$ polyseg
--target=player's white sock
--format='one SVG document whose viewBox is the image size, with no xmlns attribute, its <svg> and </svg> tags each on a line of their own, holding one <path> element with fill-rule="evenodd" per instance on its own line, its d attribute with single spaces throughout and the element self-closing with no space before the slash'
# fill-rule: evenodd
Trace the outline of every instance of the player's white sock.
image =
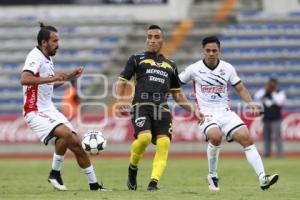
<svg viewBox="0 0 300 200">
<path fill-rule="evenodd" d="M 258 177 L 260 178 L 264 176 L 265 176 L 265 172 L 263 164 L 261 157 L 258 152 L 254 144 L 249 146 L 244 149 L 246 156 L 247 159 L 250 164 L 255 171 Z"/>
<path fill-rule="evenodd" d="M 95 183 L 97 182 L 97 178 L 96 177 L 95 172 L 92 165 L 91 166 L 84 169 L 82 169 L 86 176 L 89 183 Z"/>
<path fill-rule="evenodd" d="M 62 164 L 64 160 L 64 156 L 58 155 L 55 153 L 53 155 L 52 165 L 52 169 L 58 171 L 62 170 L 61 169 Z"/>
<path fill-rule="evenodd" d="M 220 146 L 216 146 L 212 144 L 209 141 L 207 148 L 208 167 L 209 174 L 210 174 L 214 177 L 218 177 L 217 173 L 218 163 L 219 154 L 220 150 Z"/>
</svg>

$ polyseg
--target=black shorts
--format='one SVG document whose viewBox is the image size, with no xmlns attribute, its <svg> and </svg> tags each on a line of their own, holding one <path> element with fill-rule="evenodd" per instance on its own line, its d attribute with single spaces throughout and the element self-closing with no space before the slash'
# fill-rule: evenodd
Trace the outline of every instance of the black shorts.
<svg viewBox="0 0 300 200">
<path fill-rule="evenodd" d="M 152 135 L 152 143 L 156 145 L 156 139 L 158 135 L 165 135 L 172 139 L 172 117 L 170 112 L 166 109 L 160 106 L 154 105 L 138 105 L 133 107 L 132 114 L 132 123 L 135 131 L 134 135 L 136 139 L 138 135 L 141 131 L 150 130 Z"/>
</svg>

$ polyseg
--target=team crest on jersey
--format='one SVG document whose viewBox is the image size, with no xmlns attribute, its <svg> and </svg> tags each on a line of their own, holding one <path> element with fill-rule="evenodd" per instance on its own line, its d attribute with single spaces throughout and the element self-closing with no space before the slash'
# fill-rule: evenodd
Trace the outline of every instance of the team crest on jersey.
<svg viewBox="0 0 300 200">
<path fill-rule="evenodd" d="M 220 73 L 221 76 L 225 75 L 225 70 L 224 69 L 220 69 L 219 73 Z"/>
<path fill-rule="evenodd" d="M 146 59 L 142 60 L 139 64 L 144 64 L 142 63 L 146 64 L 149 64 L 151 66 L 156 66 L 156 64 L 154 60 L 152 59 Z"/>
<path fill-rule="evenodd" d="M 152 59 L 145 59 L 140 62 L 138 63 L 140 64 L 144 64 L 142 63 L 147 64 L 151 65 L 149 66 L 157 67 L 161 68 L 168 69 L 168 68 L 172 70 L 172 66 L 168 63 L 163 61 L 162 63 L 158 63 L 156 62 Z"/>
<path fill-rule="evenodd" d="M 168 68 L 172 70 L 172 68 L 170 64 L 166 62 L 163 61 L 162 63 L 157 63 L 159 67 L 166 69 L 168 69 Z"/>
<path fill-rule="evenodd" d="M 143 127 L 145 123 L 146 119 L 146 117 L 140 117 L 136 119 L 135 118 L 135 122 L 136 126 L 141 127 Z"/>
</svg>

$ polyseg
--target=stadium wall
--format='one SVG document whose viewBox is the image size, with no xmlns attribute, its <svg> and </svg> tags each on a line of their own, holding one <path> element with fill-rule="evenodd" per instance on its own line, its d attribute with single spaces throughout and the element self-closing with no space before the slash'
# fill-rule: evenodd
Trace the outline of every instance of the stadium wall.
<svg viewBox="0 0 300 200">
<path fill-rule="evenodd" d="M 113 117 L 107 117 L 96 115 L 85 115 L 82 117 L 73 119 L 72 123 L 74 127 L 78 132 L 79 136 L 81 137 L 90 130 L 102 130 L 104 134 L 110 143 L 122 143 L 132 141 L 133 130 L 130 118 L 121 118 L 117 119 Z M 24 121 L 22 116 L 18 115 L 8 115 L 6 116 L 0 116 L 0 143 L 39 143 L 38 139 L 27 126 Z M 173 142 L 202 142 L 206 140 L 200 132 L 198 124 L 195 120 L 190 117 L 183 115 L 173 116 Z M 285 141 L 300 141 L 300 113 L 296 112 L 291 112 L 287 113 L 284 113 L 282 121 L 282 136 Z M 241 116 L 249 128 L 252 138 L 256 141 L 260 141 L 262 138 L 262 125 L 261 118 L 255 118 L 255 119 L 245 116 Z"/>
</svg>

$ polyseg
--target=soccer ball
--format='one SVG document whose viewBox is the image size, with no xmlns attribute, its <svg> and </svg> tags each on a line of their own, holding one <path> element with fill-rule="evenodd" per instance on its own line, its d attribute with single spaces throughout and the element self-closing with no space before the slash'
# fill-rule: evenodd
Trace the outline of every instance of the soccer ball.
<svg viewBox="0 0 300 200">
<path fill-rule="evenodd" d="M 88 133 L 84 135 L 84 136 L 81 143 L 84 150 L 90 154 L 92 155 L 96 155 L 100 152 L 104 150 L 107 144 L 107 142 L 102 133 L 103 132 L 97 131 L 92 131 Z"/>
</svg>

